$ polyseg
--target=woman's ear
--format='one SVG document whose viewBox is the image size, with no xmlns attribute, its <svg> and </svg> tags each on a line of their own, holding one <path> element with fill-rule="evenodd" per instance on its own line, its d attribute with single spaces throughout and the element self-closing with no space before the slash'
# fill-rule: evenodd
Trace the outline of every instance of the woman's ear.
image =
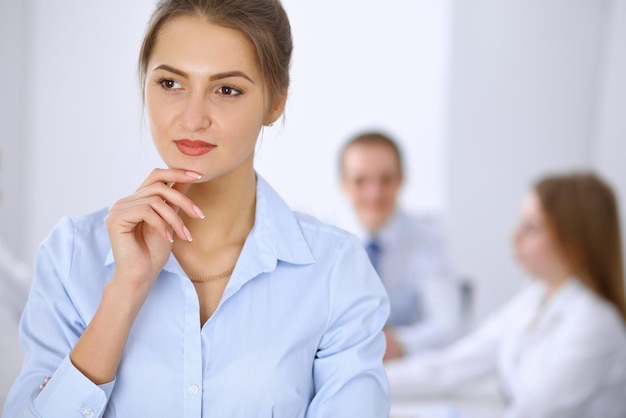
<svg viewBox="0 0 626 418">
<path fill-rule="evenodd" d="M 271 104 L 271 106 L 267 116 L 264 122 L 264 125 L 271 125 L 280 117 L 284 110 L 286 103 L 287 96 L 286 91 L 275 95 Z"/>
</svg>

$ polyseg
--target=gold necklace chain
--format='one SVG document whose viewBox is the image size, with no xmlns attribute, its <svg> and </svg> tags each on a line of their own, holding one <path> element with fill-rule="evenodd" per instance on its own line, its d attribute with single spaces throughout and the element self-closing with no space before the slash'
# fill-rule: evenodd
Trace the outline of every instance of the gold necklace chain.
<svg viewBox="0 0 626 418">
<path fill-rule="evenodd" d="M 197 283 L 209 282 L 218 280 L 226 278 L 232 275 L 232 273 L 234 270 L 235 266 L 234 266 L 229 269 L 223 272 L 218 274 L 201 277 L 194 276 L 190 275 L 188 275 L 189 278 L 192 282 Z"/>
</svg>

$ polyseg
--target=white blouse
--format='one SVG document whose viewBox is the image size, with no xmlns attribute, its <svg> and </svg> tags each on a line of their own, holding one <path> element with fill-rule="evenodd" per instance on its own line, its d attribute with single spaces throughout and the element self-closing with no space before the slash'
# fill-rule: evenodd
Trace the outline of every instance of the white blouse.
<svg viewBox="0 0 626 418">
<path fill-rule="evenodd" d="M 450 392 L 489 374 L 498 374 L 507 406 L 505 418 L 581 417 L 626 418 L 626 328 L 616 309 L 610 304 L 596 295 L 580 282 L 572 279 L 544 304 L 545 287 L 537 281 L 531 284 L 475 332 L 445 350 L 389 362 L 386 366 L 392 395 L 440 394 Z"/>
</svg>

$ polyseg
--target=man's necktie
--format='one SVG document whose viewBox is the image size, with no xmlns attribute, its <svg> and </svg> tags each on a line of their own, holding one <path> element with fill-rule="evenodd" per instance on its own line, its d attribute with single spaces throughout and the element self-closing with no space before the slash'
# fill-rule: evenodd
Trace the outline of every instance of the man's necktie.
<svg viewBox="0 0 626 418">
<path fill-rule="evenodd" d="M 381 247 L 377 239 L 373 239 L 369 241 L 365 248 L 368 256 L 374 268 L 378 272 L 379 267 L 379 263 L 381 251 Z"/>
</svg>

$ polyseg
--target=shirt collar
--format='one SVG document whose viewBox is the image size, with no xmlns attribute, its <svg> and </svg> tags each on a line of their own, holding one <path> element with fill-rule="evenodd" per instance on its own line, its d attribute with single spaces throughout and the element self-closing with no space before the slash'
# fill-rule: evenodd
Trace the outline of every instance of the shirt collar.
<svg viewBox="0 0 626 418">
<path fill-rule="evenodd" d="M 257 196 L 255 225 L 250 235 L 255 239 L 260 255 L 273 261 L 278 260 L 294 264 L 309 264 L 315 262 L 313 255 L 306 241 L 296 216 L 282 199 L 261 176 L 257 174 Z"/>
<path fill-rule="evenodd" d="M 563 316 L 567 316 L 572 306 L 577 306 L 580 301 L 580 298 L 592 292 L 574 276 L 564 283 L 556 293 L 551 296 L 547 303 L 543 317 L 542 323 L 548 323 L 554 320 L 558 320 Z M 542 295 L 545 295 L 545 285 L 543 285 Z"/>
<path fill-rule="evenodd" d="M 397 239 L 398 231 L 402 226 L 402 218 L 404 217 L 404 213 L 400 209 L 396 209 L 379 230 L 374 234 L 367 230 L 360 224 L 357 234 L 365 245 L 366 244 L 375 239 L 382 245 L 384 246 Z"/>
<path fill-rule="evenodd" d="M 305 239 L 296 216 L 282 199 L 262 177 L 257 174 L 257 187 L 255 223 L 244 245 L 240 259 L 245 261 L 246 265 L 239 268 L 250 269 L 259 272 L 265 272 L 273 270 L 279 260 L 285 262 L 293 264 L 309 264 L 314 263 L 315 259 Z M 179 265 L 174 256 L 171 255 L 163 269 L 171 272 L 182 273 Z M 105 261 L 105 265 L 110 265 L 115 262 L 110 248 Z"/>
</svg>

